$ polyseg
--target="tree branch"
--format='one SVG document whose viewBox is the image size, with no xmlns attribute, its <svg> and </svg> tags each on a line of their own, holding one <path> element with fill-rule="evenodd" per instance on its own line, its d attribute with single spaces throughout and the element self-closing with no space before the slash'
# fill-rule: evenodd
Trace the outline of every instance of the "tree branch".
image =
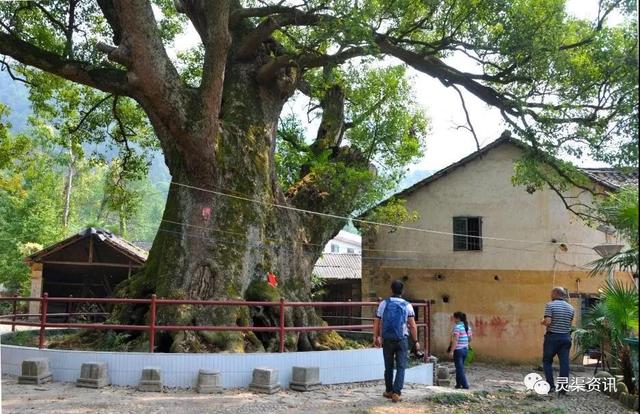
<svg viewBox="0 0 640 414">
<path fill-rule="evenodd" d="M 113 34 L 113 43 L 119 46 L 122 38 L 122 30 L 119 22 L 117 17 L 117 13 L 112 0 L 96 0 L 101 10 L 103 15 L 107 21 L 112 30 Z"/>
<path fill-rule="evenodd" d="M 96 110 L 105 102 L 112 97 L 114 96 L 110 94 L 109 94 L 104 97 L 104 98 L 100 100 L 89 109 L 83 116 L 77 125 L 69 130 L 68 132 L 69 134 L 73 134 L 79 130 L 91 114 Z"/>
<path fill-rule="evenodd" d="M 480 146 L 478 137 L 472 124 L 470 118 L 463 95 L 459 88 L 455 85 L 451 85 L 458 94 L 459 95 L 462 107 L 465 114 L 466 120 L 468 127 L 467 129 L 471 132 L 475 141 L 478 152 L 480 150 Z"/>
<path fill-rule="evenodd" d="M 243 39 L 236 53 L 236 59 L 241 61 L 251 59 L 256 56 L 263 41 L 267 40 L 273 32 L 285 26 L 305 26 L 314 25 L 334 19 L 330 16 L 313 14 L 296 10 L 285 14 L 270 15 L 265 21 L 261 23 L 247 35 Z"/>
<path fill-rule="evenodd" d="M 250 8 L 245 8 L 237 9 L 232 12 L 229 21 L 229 25 L 232 29 L 234 27 L 243 19 L 255 17 L 266 17 L 274 14 L 291 13 L 295 13 L 300 12 L 297 8 L 278 5 L 271 6 L 260 7 Z"/>
<path fill-rule="evenodd" d="M 229 31 L 229 25 L 231 2 L 227 0 L 210 1 L 206 0 L 174 0 L 174 4 L 179 12 L 186 14 L 194 25 L 203 43 L 205 52 L 204 59 L 202 81 L 200 86 L 204 118 L 215 121 L 209 125 L 215 129 L 221 106 L 224 77 L 229 49 L 231 45 L 231 35 Z"/>
<path fill-rule="evenodd" d="M 362 46 L 355 46 L 334 54 L 332 55 L 315 55 L 307 54 L 299 56 L 296 60 L 301 68 L 310 68 L 321 67 L 329 65 L 335 65 L 343 63 L 350 59 L 365 55 L 371 52 L 371 48 Z"/>
<path fill-rule="evenodd" d="M 21 82 L 29 85 L 34 86 L 35 85 L 31 82 L 23 78 L 17 77 L 19 76 L 14 75 L 8 62 L 3 58 L 0 62 L 0 71 L 2 71 L 6 70 L 8 74 L 12 80 Z"/>
<path fill-rule="evenodd" d="M 440 80 L 446 87 L 455 84 L 462 86 L 470 92 L 488 104 L 496 107 L 512 115 L 522 115 L 513 102 L 494 89 L 479 83 L 463 73 L 447 65 L 439 59 L 433 56 L 423 56 L 415 52 L 408 50 L 402 48 L 389 42 L 384 36 L 378 36 L 376 42 L 383 53 L 396 57 L 411 66 L 417 70 L 427 74 Z"/>
<path fill-rule="evenodd" d="M 127 96 L 132 96 L 132 91 L 128 84 L 125 71 L 110 67 L 98 67 L 85 62 L 63 58 L 58 55 L 42 49 L 6 33 L 0 33 L 0 53 L 7 55 L 22 63 L 56 75 L 71 81 L 89 86 L 110 93 Z"/>
<path fill-rule="evenodd" d="M 179 76 L 164 47 L 150 3 L 146 1 L 112 0 L 117 20 L 117 25 L 122 31 L 122 38 L 118 48 L 126 50 L 130 57 L 129 70 L 127 74 L 129 82 L 135 90 L 136 100 L 141 103 L 147 113 L 153 112 L 165 122 L 165 127 L 171 131 L 173 136 L 181 136 L 188 124 L 189 115 L 185 111 L 176 110 L 188 107 L 185 101 L 189 98 L 186 92 L 186 88 Z"/>
</svg>

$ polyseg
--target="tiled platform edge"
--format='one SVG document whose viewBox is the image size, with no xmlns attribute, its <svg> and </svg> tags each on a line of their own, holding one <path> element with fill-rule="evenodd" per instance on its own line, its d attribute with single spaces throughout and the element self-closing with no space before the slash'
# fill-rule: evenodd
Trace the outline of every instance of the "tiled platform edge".
<svg viewBox="0 0 640 414">
<path fill-rule="evenodd" d="M 0 345 L 0 360 L 3 374 L 20 375 L 21 361 L 25 359 L 38 358 L 48 358 L 54 381 L 75 382 L 79 377 L 82 363 L 89 361 L 98 362 L 107 362 L 111 385 L 137 386 L 142 369 L 147 366 L 155 366 L 161 368 L 165 387 L 195 388 L 199 370 L 203 369 L 220 371 L 223 388 L 247 388 L 251 382 L 253 369 L 257 367 L 270 367 L 279 370 L 279 382 L 284 389 L 290 386 L 292 366 L 316 366 L 320 368 L 320 380 L 322 384 L 333 384 L 383 379 L 383 361 L 381 349 L 284 353 L 220 354 L 184 354 L 100 352 L 44 349 L 6 345 Z M 410 368 L 406 371 L 405 382 L 427 385 L 433 385 L 433 364 L 423 364 Z"/>
</svg>

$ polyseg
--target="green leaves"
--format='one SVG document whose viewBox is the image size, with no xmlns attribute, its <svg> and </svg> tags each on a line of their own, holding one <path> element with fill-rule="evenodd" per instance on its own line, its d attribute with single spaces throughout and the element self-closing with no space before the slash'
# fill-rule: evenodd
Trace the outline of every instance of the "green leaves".
<svg viewBox="0 0 640 414">
<path fill-rule="evenodd" d="M 313 99 L 309 106 L 320 105 L 328 92 L 338 85 L 344 93 L 344 118 L 340 141 L 330 148 L 316 154 L 308 144 L 310 140 L 302 127 L 303 121 L 294 117 L 282 119 L 279 127 L 276 157 L 278 174 L 286 189 L 302 178 L 299 174 L 305 165 L 313 175 L 314 185 L 331 196 L 336 205 L 344 205 L 343 198 L 354 204 L 350 210 L 358 210 L 370 206 L 394 188 L 405 172 L 405 167 L 423 154 L 425 137 L 428 129 L 425 114 L 416 104 L 403 66 L 376 67 L 362 63 L 357 66 L 348 66 L 344 69 L 335 68 L 329 72 L 312 71 L 306 76 Z"/>
<path fill-rule="evenodd" d="M 626 187 L 615 193 L 608 193 L 606 198 L 598 202 L 595 208 L 600 221 L 614 227 L 618 234 L 629 246 L 625 248 L 618 253 L 610 257 L 605 257 L 594 261 L 589 264 L 592 268 L 590 275 L 605 274 L 618 269 L 636 274 L 638 270 L 639 256 L 639 226 L 638 187 Z"/>
<path fill-rule="evenodd" d="M 391 225 L 401 225 L 416 222 L 419 218 L 417 211 L 407 211 L 405 199 L 390 198 L 383 203 L 368 211 L 366 215 L 362 219 L 370 222 L 383 223 Z M 356 223 L 358 228 L 364 233 L 374 233 L 382 229 L 391 233 L 396 230 L 392 227 L 382 227 L 378 225 L 366 223 Z"/>
</svg>

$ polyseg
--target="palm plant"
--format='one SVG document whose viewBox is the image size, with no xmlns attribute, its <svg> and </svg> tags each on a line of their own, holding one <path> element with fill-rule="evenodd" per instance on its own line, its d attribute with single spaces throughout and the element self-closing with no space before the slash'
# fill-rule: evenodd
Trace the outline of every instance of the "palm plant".
<svg viewBox="0 0 640 414">
<path fill-rule="evenodd" d="M 639 244 L 639 218 L 638 187 L 624 187 L 618 193 L 612 193 L 603 201 L 598 204 L 596 208 L 598 217 L 602 222 L 612 226 L 616 229 L 618 235 L 628 243 L 628 247 L 613 256 L 601 258 L 590 263 L 592 269 L 590 273 L 592 275 L 607 273 L 612 270 L 617 269 L 637 274 L 639 258 L 638 250 Z"/>
<path fill-rule="evenodd" d="M 600 291 L 600 301 L 591 308 L 585 315 L 582 328 L 576 330 L 574 336 L 578 349 L 579 355 L 583 355 L 588 349 L 598 347 L 608 360 L 622 370 L 623 381 L 630 392 L 634 392 L 633 371 L 630 348 L 622 339 L 638 334 L 638 290 L 635 284 L 624 283 L 616 280 L 606 282 Z"/>
</svg>

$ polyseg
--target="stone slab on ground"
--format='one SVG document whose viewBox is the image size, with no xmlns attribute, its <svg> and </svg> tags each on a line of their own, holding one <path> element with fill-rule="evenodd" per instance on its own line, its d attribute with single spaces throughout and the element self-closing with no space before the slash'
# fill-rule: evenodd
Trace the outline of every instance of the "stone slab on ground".
<svg viewBox="0 0 640 414">
<path fill-rule="evenodd" d="M 21 371 L 22 375 L 17 379 L 20 384 L 33 384 L 37 385 L 52 381 L 52 375 L 49 366 L 49 362 L 47 358 L 34 358 L 32 359 L 23 360 L 21 366 Z"/>
<path fill-rule="evenodd" d="M 290 387 L 292 390 L 304 392 L 314 390 L 319 388 L 321 384 L 320 379 L 320 371 L 319 367 L 292 367 L 292 379 L 290 383 Z"/>
<path fill-rule="evenodd" d="M 437 381 L 437 385 L 441 387 L 450 387 L 452 383 L 451 379 L 438 379 Z"/>
<path fill-rule="evenodd" d="M 322 385 L 318 390 L 302 393 L 286 390 L 272 395 L 251 393 L 245 389 L 229 389 L 214 398 L 185 389 L 167 389 L 162 393 L 151 395 L 137 392 L 129 387 L 113 386 L 98 390 L 76 387 L 74 382 L 67 383 L 55 382 L 36 387 L 17 385 L 17 377 L 5 375 L 2 380 L 2 411 L 14 414 L 31 414 L 41 412 L 52 414 L 83 413 L 120 414 L 201 414 L 206 413 L 233 414 L 423 414 L 427 412 L 435 414 L 468 413 L 478 414 L 513 413 L 543 413 L 561 412 L 575 414 L 631 414 L 635 412 L 623 406 L 618 401 L 597 392 L 571 392 L 565 397 L 550 396 L 545 398 L 525 392 L 524 377 L 531 372 L 531 366 L 519 366 L 477 363 L 472 364 L 466 371 L 471 390 L 467 391 L 412 384 L 407 384 L 403 390 L 401 403 L 395 404 L 382 397 L 384 381 L 377 381 L 331 385 Z M 463 395 L 476 400 L 455 406 L 435 402 L 426 398 L 442 395 L 446 396 L 454 393 Z"/>
<path fill-rule="evenodd" d="M 76 382 L 77 387 L 97 388 L 101 388 L 110 385 L 107 369 L 107 364 L 104 362 L 88 362 L 81 365 L 80 377 Z"/>
<path fill-rule="evenodd" d="M 142 371 L 141 378 L 138 387 L 138 391 L 149 392 L 162 392 L 163 388 L 161 369 L 157 367 L 145 367 Z"/>
<path fill-rule="evenodd" d="M 266 368 L 254 368 L 252 376 L 252 381 L 249 386 L 249 389 L 256 392 L 269 394 L 273 394 L 280 391 L 281 387 L 278 381 L 278 372 L 276 369 Z"/>
<path fill-rule="evenodd" d="M 450 378 L 450 372 L 448 367 L 440 365 L 437 369 L 437 379 L 443 379 L 445 380 Z"/>
<path fill-rule="evenodd" d="M 221 385 L 221 381 L 220 372 L 211 370 L 200 369 L 198 375 L 196 390 L 198 393 L 205 394 L 221 393 L 223 389 Z"/>
</svg>

